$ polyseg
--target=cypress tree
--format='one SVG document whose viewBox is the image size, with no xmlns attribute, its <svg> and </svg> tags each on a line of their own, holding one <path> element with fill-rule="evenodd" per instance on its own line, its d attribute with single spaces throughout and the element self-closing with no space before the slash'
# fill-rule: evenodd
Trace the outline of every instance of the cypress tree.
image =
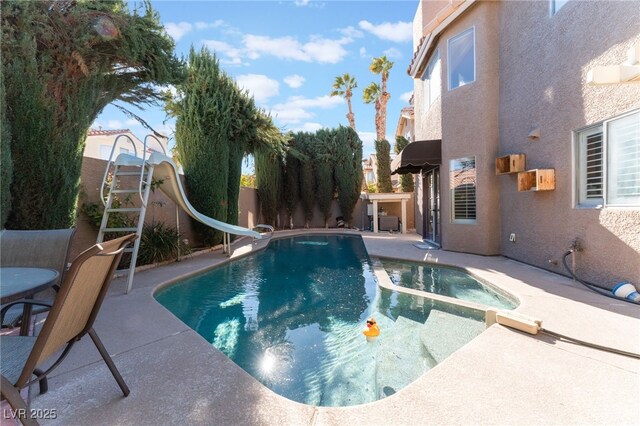
<svg viewBox="0 0 640 426">
<path fill-rule="evenodd" d="M 304 214 L 305 222 L 305 227 L 308 228 L 313 218 L 313 212 L 315 201 L 315 191 L 313 161 L 313 154 L 314 144 L 317 143 L 313 134 L 304 132 L 300 132 L 295 135 L 296 148 L 304 156 L 299 161 L 299 183 L 300 199 Z"/>
<path fill-rule="evenodd" d="M 5 89 L 7 108 L 7 121 L 11 129 L 11 154 L 13 161 L 13 177 L 11 185 L 12 207 L 6 226 L 13 229 L 43 229 L 71 227 L 75 222 L 82 154 L 89 126 L 106 105 L 117 100 L 139 106 L 155 102 L 162 97 L 156 85 L 180 82 L 183 64 L 173 54 L 174 43 L 164 30 L 149 2 L 144 2 L 144 10 L 131 13 L 125 1 L 75 2 L 49 0 L 36 2 L 2 1 L 2 53 L 5 75 Z"/>
<path fill-rule="evenodd" d="M 401 188 L 402 192 L 414 192 L 414 180 L 412 174 L 404 174 L 400 176 L 400 180 Z M 395 153 L 398 154 L 410 143 L 405 137 L 401 136 L 396 136 Z"/>
<path fill-rule="evenodd" d="M 338 200 L 341 212 L 345 222 L 349 225 L 351 224 L 353 210 L 360 195 L 360 190 L 362 183 L 363 176 L 362 169 L 362 143 L 357 134 L 352 128 L 348 127 L 340 126 L 335 132 L 334 177 L 337 186 Z"/>
<path fill-rule="evenodd" d="M 377 190 L 381 193 L 389 193 L 393 191 L 391 182 L 390 159 L 390 146 L 389 142 L 383 139 L 384 140 L 376 140 L 375 144 L 377 159 Z"/>
<path fill-rule="evenodd" d="M 325 227 L 328 227 L 328 223 L 331 213 L 331 206 L 335 191 L 335 183 L 333 175 L 333 159 L 335 152 L 335 132 L 327 129 L 322 129 L 316 132 L 317 141 L 314 145 L 313 154 L 313 162 L 315 179 L 316 187 L 315 185 L 316 200 L 325 222 Z"/>
<path fill-rule="evenodd" d="M 275 227 L 279 208 L 281 200 L 282 184 L 282 156 L 277 151 L 265 148 L 263 149 L 258 149 L 254 154 L 256 173 L 257 193 L 260 204 L 260 209 L 264 222 Z"/>
<path fill-rule="evenodd" d="M 283 194 L 286 208 L 289 218 L 289 224 L 290 228 L 293 228 L 293 216 L 300 201 L 300 161 L 291 149 L 288 150 L 285 158 L 284 189 Z M 297 148 L 297 146 L 294 139 L 290 146 Z"/>
<path fill-rule="evenodd" d="M 7 118 L 4 81 L 4 68 L 3 65 L 0 69 L 0 160 L 0 228 L 4 228 L 11 206 L 10 186 L 12 178 L 13 169 L 12 162 L 10 144 L 11 135 Z"/>
<path fill-rule="evenodd" d="M 198 53 L 192 48 L 189 55 L 188 74 L 187 79 L 178 89 L 182 97 L 173 107 L 177 116 L 176 125 L 176 146 L 183 165 L 190 200 L 194 207 L 203 214 L 227 222 L 229 200 L 228 196 L 230 153 L 230 147 L 228 141 L 232 116 L 228 113 L 232 103 L 232 93 L 224 87 L 226 77 L 221 70 L 217 60 L 205 47 Z M 214 245 L 222 241 L 222 233 L 196 222 L 196 226 L 204 242 Z"/>
</svg>

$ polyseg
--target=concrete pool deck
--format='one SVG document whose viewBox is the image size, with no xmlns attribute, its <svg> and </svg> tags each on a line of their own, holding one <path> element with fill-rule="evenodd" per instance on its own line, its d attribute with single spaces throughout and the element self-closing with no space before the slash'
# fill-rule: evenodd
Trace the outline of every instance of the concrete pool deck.
<svg viewBox="0 0 640 426">
<path fill-rule="evenodd" d="M 137 273 L 131 293 L 125 295 L 125 279 L 115 279 L 94 326 L 131 390 L 131 394 L 125 399 L 89 338 L 77 343 L 66 360 L 50 375 L 50 390 L 46 395 L 32 397 L 32 409 L 57 409 L 57 420 L 40 420 L 41 424 L 81 425 L 212 424 L 220 425 L 499 424 L 640 424 L 640 360 L 581 346 L 542 335 L 527 335 L 496 324 L 411 384 L 389 397 L 370 404 L 340 408 L 306 406 L 281 397 L 259 383 L 155 301 L 151 295 L 160 284 L 173 281 L 229 260 L 219 250 Z M 516 296 L 521 304 L 515 311 L 543 320 L 544 328 L 575 338 L 636 353 L 640 353 L 640 307 L 598 295 L 562 276 L 501 257 L 486 257 L 435 250 L 422 250 L 413 245 L 421 241 L 417 235 L 377 234 L 361 233 L 370 255 L 462 266 L 474 274 Z M 252 244 L 240 240 L 233 257 L 263 248 L 267 243 Z M 287 236 L 293 232 L 278 232 L 277 236 Z"/>
</svg>

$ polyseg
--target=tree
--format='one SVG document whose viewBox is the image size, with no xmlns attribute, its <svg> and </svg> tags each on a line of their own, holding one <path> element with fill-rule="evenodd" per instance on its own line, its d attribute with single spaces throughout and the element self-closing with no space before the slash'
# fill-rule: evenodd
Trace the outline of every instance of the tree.
<svg viewBox="0 0 640 426">
<path fill-rule="evenodd" d="M 348 107 L 348 112 L 346 116 L 348 120 L 350 127 L 355 131 L 356 131 L 354 114 L 352 110 L 351 100 L 352 94 L 353 89 L 357 87 L 357 83 L 356 78 L 347 73 L 346 73 L 341 76 L 336 76 L 333 85 L 333 89 L 329 96 L 342 96 L 346 99 Z"/>
<path fill-rule="evenodd" d="M 283 182 L 282 173 L 282 155 L 275 151 L 265 148 L 257 150 L 254 154 L 256 169 L 256 173 L 257 193 L 260 204 L 260 209 L 264 222 L 275 227 L 278 213 L 282 196 L 282 186 Z"/>
<path fill-rule="evenodd" d="M 2 59 L 5 73 L 6 120 L 11 130 L 11 153 L 13 161 L 13 177 L 11 185 L 12 208 L 6 227 L 16 229 L 45 229 L 71 227 L 75 222 L 82 154 L 87 132 L 91 124 L 106 105 L 116 100 L 139 106 L 156 102 L 162 97 L 158 86 L 177 83 L 182 79 L 183 63 L 174 56 L 174 45 L 148 1 L 131 13 L 126 1 L 79 2 L 46 0 L 37 2 L 7 1 L 1 2 L 2 20 Z"/>
<path fill-rule="evenodd" d="M 363 91 L 363 101 L 367 104 L 374 103 L 375 107 L 375 118 L 376 138 L 379 140 L 385 139 L 385 131 L 383 131 L 384 126 L 383 125 L 381 113 L 381 94 L 382 92 L 380 86 L 376 83 L 370 83 Z"/>
<path fill-rule="evenodd" d="M 335 132 L 335 144 L 333 160 L 334 162 L 334 179 L 336 183 L 338 198 L 338 203 L 345 222 L 350 226 L 352 221 L 352 213 L 360 195 L 363 177 L 362 166 L 362 143 L 354 129 L 341 126 Z"/>
<path fill-rule="evenodd" d="M 388 193 L 393 192 L 391 181 L 390 158 L 390 145 L 387 140 L 381 139 L 383 140 L 376 140 L 375 145 L 377 157 L 377 190 L 381 193 Z"/>
<path fill-rule="evenodd" d="M 318 143 L 314 135 L 306 132 L 298 132 L 295 136 L 295 140 L 296 148 L 303 156 L 300 161 L 299 178 L 300 199 L 304 213 L 305 223 L 305 227 L 308 228 L 313 217 L 313 211 L 315 203 L 315 189 L 313 161 L 313 155 L 314 145 Z"/>
<path fill-rule="evenodd" d="M 386 56 L 384 56 L 373 58 L 369 69 L 372 73 L 381 75 L 381 81 L 379 101 L 380 103 L 380 131 L 377 139 L 382 139 L 386 138 L 386 110 L 387 104 L 390 98 L 390 95 L 387 91 L 387 83 L 389 76 L 389 70 L 393 67 L 394 63 L 388 60 Z"/>
<path fill-rule="evenodd" d="M 190 201 L 196 209 L 206 215 L 225 222 L 228 216 L 229 152 L 229 145 L 228 141 L 232 117 L 230 113 L 232 94 L 225 85 L 225 77 L 217 60 L 205 47 L 198 53 L 191 47 L 186 82 L 176 87 L 180 97 L 172 106 L 172 110 L 176 117 L 176 146 L 184 168 L 186 183 Z M 206 226 L 197 224 L 197 228 L 203 241 L 209 244 L 216 244 L 222 240 L 222 233 Z"/>
<path fill-rule="evenodd" d="M 291 148 L 287 153 L 285 159 L 284 188 L 283 194 L 286 208 L 289 218 L 289 225 L 292 230 L 293 228 L 293 216 L 300 200 L 300 162 Z M 295 146 L 295 138 L 292 142 L 292 146 Z"/>
<path fill-rule="evenodd" d="M 404 174 L 400 176 L 400 183 L 402 192 L 414 192 L 414 179 L 412 174 Z M 395 153 L 398 154 L 410 143 L 405 137 L 401 136 L 396 136 Z"/>
<path fill-rule="evenodd" d="M 333 173 L 333 164 L 335 141 L 335 135 L 333 131 L 326 129 L 321 129 L 316 132 L 317 141 L 314 145 L 313 156 L 313 163 L 316 188 L 315 193 L 318 206 L 323 216 L 325 227 L 328 227 L 328 223 L 331 213 L 331 207 L 333 198 L 335 191 L 335 183 Z"/>
<path fill-rule="evenodd" d="M 0 69 L 0 160 L 0 228 L 4 228 L 4 225 L 8 217 L 11 207 L 11 202 L 10 189 L 13 171 L 10 142 L 11 135 L 7 118 L 7 114 L 5 97 L 4 76 L 4 69 L 3 65 Z"/>
</svg>

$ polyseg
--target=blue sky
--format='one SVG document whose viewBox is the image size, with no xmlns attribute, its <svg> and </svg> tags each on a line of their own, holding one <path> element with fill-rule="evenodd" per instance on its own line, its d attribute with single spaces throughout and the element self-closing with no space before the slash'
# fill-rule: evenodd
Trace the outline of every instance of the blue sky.
<svg viewBox="0 0 640 426">
<path fill-rule="evenodd" d="M 256 104 L 271 112 L 277 125 L 285 131 L 314 131 L 323 127 L 331 128 L 348 124 L 346 117 L 347 105 L 343 98 L 328 97 L 335 77 L 347 72 L 355 76 L 358 83 L 352 101 L 357 129 L 364 143 L 364 156 L 374 152 L 373 143 L 375 134 L 374 106 L 362 103 L 362 89 L 371 82 L 380 82 L 380 77 L 371 73 L 368 68 L 372 58 L 386 54 L 395 64 L 390 73 L 388 90 L 391 95 L 387 112 L 387 137 L 392 144 L 400 110 L 408 101 L 413 89 L 413 81 L 406 73 L 412 54 L 412 21 L 418 1 L 334 1 L 296 0 L 287 1 L 153 1 L 153 6 L 159 12 L 161 21 L 176 43 L 177 54 L 186 57 L 191 45 L 199 49 L 204 44 L 217 53 L 221 66 L 255 97 Z M 146 135 L 146 130 L 112 106 L 108 106 L 93 125 L 105 129 L 129 128 L 139 137 Z M 148 108 L 143 111 L 133 110 L 157 130 L 173 136 L 174 123 L 166 118 L 162 108 Z"/>
</svg>

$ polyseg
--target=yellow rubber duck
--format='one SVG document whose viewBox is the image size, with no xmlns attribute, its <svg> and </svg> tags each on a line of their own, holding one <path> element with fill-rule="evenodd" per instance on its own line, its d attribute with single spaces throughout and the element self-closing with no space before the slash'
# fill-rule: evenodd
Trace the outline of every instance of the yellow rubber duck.
<svg viewBox="0 0 640 426">
<path fill-rule="evenodd" d="M 376 322 L 374 317 L 370 317 L 366 322 L 366 326 L 363 330 L 363 334 L 365 335 L 368 342 L 373 342 L 379 336 L 380 332 L 380 330 Z"/>
</svg>

